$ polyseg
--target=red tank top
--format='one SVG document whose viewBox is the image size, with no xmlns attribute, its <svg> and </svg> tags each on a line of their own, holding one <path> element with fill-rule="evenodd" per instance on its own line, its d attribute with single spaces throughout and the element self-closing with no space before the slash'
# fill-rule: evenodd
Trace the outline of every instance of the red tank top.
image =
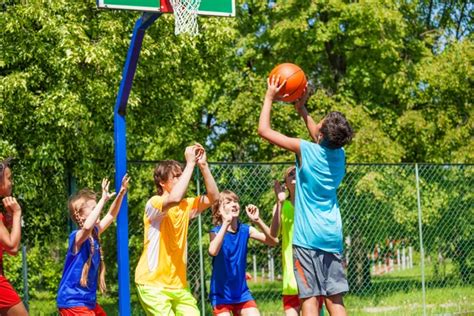
<svg viewBox="0 0 474 316">
<path fill-rule="evenodd" d="M 0 276 L 3 275 L 3 247 L 1 243 L 0 246 Z M 0 221 L 2 221 L 5 225 L 5 218 L 1 212 L 0 214 Z"/>
</svg>

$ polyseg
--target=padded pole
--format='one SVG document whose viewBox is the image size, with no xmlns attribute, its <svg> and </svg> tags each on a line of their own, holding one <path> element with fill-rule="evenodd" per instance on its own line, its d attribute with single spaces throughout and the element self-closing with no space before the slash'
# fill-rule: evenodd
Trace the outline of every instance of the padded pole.
<svg viewBox="0 0 474 316">
<path fill-rule="evenodd" d="M 144 13 L 137 21 L 134 28 L 123 72 L 114 110 L 114 135 L 115 157 L 115 180 L 116 192 L 120 191 L 121 181 L 127 170 L 126 133 L 126 108 L 132 85 L 142 45 L 143 38 L 146 30 L 162 13 Z M 124 316 L 131 315 L 130 288 L 130 271 L 128 245 L 128 199 L 126 194 L 123 201 L 117 220 L 117 252 L 119 287 L 119 315 Z"/>
</svg>

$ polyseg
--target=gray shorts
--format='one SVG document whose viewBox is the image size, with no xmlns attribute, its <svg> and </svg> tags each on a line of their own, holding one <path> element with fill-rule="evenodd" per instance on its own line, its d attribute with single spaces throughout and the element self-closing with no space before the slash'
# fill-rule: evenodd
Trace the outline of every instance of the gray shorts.
<svg viewBox="0 0 474 316">
<path fill-rule="evenodd" d="M 294 246 L 293 247 L 294 270 L 300 298 L 307 298 L 317 296 L 331 296 L 348 292 L 349 288 L 342 264 L 342 255 L 330 253 L 320 250 L 310 249 Z"/>
</svg>

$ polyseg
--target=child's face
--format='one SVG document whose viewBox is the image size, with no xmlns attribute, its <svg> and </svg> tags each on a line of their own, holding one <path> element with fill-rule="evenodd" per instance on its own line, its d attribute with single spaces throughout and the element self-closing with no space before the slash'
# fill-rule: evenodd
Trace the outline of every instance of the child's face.
<svg viewBox="0 0 474 316">
<path fill-rule="evenodd" d="M 287 188 L 291 191 L 293 191 L 296 183 L 296 169 L 294 168 L 292 168 L 287 174 L 285 178 L 285 184 Z"/>
<path fill-rule="evenodd" d="M 225 214 L 231 214 L 234 218 L 239 216 L 240 212 L 240 207 L 239 202 L 233 199 L 227 198 L 225 198 L 222 202 L 221 212 L 222 212 Z"/>
<path fill-rule="evenodd" d="M 90 214 L 93 210 L 96 207 L 97 203 L 96 201 L 92 199 L 87 199 L 89 200 L 82 199 L 84 200 L 79 200 L 78 202 L 80 206 L 81 214 L 80 213 L 81 218 L 85 221 Z"/>
<path fill-rule="evenodd" d="M 0 196 L 10 196 L 12 192 L 12 185 L 13 185 L 11 169 L 8 167 L 4 169 L 3 175 L 3 179 L 1 179 L 0 184 Z"/>
</svg>

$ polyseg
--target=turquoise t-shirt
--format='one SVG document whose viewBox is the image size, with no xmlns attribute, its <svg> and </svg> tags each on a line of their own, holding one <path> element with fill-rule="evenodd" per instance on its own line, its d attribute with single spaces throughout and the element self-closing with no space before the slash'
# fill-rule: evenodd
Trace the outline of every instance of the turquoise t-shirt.
<svg viewBox="0 0 474 316">
<path fill-rule="evenodd" d="M 297 168 L 296 178 L 295 215 L 293 245 L 311 249 L 319 249 L 331 253 L 342 253 L 343 249 L 342 234 L 342 223 L 336 192 L 345 174 L 345 154 L 343 148 L 331 149 L 302 139 L 300 144 L 301 160 L 301 165 L 297 158 L 296 164 Z"/>
</svg>

